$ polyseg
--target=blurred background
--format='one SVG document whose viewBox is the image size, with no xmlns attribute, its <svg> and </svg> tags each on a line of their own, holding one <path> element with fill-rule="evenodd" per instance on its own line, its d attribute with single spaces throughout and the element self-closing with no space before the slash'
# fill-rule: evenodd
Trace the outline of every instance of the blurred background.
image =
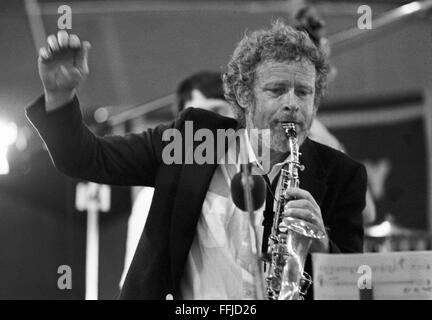
<svg viewBox="0 0 432 320">
<path fill-rule="evenodd" d="M 365 1 L 266 1 L 232 0 L 228 1 L 192 0 L 145 1 L 0 1 L 0 69 L 0 299 L 84 299 L 86 295 L 86 252 L 89 248 L 88 230 L 94 230 L 97 246 L 96 282 L 98 299 L 115 299 L 119 293 L 119 281 L 123 269 L 128 218 L 137 188 L 109 187 L 108 205 L 97 213 L 98 221 L 89 229 L 86 202 L 92 197 L 86 182 L 66 177 L 55 170 L 41 140 L 24 116 L 24 109 L 43 92 L 37 72 L 37 49 L 44 44 L 46 36 L 58 32 L 59 6 L 68 5 L 72 10 L 72 32 L 91 42 L 89 77 L 78 93 L 86 122 L 97 134 L 136 132 L 173 119 L 174 92 L 179 81 L 198 70 L 223 71 L 235 46 L 246 30 L 269 26 L 271 20 L 279 17 L 289 20 L 298 9 L 311 4 L 325 23 L 325 36 L 331 47 L 331 61 L 336 71 L 318 115 L 319 119 L 342 144 L 349 155 L 367 165 L 369 186 L 376 209 L 375 216 L 365 223 L 367 239 L 365 251 L 417 250 L 432 249 L 430 238 L 432 223 L 432 148 L 432 1 L 371 0 Z M 372 30 L 361 30 L 358 26 L 360 5 L 369 5 L 372 16 Z M 70 266 L 72 271 L 72 289 L 59 290 L 60 265 Z"/>
</svg>

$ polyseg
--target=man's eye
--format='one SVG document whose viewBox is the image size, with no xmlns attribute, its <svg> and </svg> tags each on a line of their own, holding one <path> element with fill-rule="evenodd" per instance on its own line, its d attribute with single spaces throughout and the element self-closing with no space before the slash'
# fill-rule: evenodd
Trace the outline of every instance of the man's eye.
<svg viewBox="0 0 432 320">
<path fill-rule="evenodd" d="M 297 95 L 301 96 L 305 96 L 309 94 L 309 91 L 300 89 L 301 90 L 296 90 L 297 94 Z"/>
<path fill-rule="evenodd" d="M 272 88 L 268 89 L 269 92 L 275 95 L 279 95 L 283 93 L 283 89 L 281 88 Z"/>
</svg>

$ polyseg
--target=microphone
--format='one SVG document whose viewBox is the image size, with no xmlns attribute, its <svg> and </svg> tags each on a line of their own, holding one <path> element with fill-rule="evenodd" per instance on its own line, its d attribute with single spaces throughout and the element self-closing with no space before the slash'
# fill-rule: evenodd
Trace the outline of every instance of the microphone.
<svg viewBox="0 0 432 320">
<path fill-rule="evenodd" d="M 266 187 L 264 179 L 258 175 L 250 175 L 250 164 L 242 164 L 241 171 L 235 174 L 231 182 L 231 195 L 234 203 L 240 210 L 244 211 L 248 211 L 247 200 L 248 196 L 245 196 L 246 191 L 245 183 L 249 182 L 251 193 L 251 207 L 253 211 L 257 210 L 264 204 L 265 198 Z M 246 178 L 249 181 L 244 181 Z M 241 178 L 246 177 L 245 179 Z"/>
<path fill-rule="evenodd" d="M 248 152 L 249 148 L 248 137 L 246 131 L 240 138 L 240 157 L 241 168 L 240 172 L 236 173 L 232 179 L 231 184 L 231 195 L 234 203 L 238 208 L 251 214 L 262 206 L 265 200 L 266 187 L 264 179 L 259 175 L 251 175 L 251 165 Z"/>
<path fill-rule="evenodd" d="M 260 248 L 258 236 L 254 226 L 254 211 L 258 209 L 263 205 L 265 198 L 265 184 L 264 180 L 260 175 L 251 175 L 251 165 L 247 151 L 248 147 L 248 143 L 242 143 L 240 147 L 241 171 L 235 174 L 231 182 L 231 194 L 234 204 L 240 209 L 248 213 L 249 230 L 251 230 L 251 240 L 254 244 L 254 246 L 256 261 L 252 266 L 255 277 L 255 287 L 257 299 L 263 299 L 265 291 L 263 275 L 264 276 L 260 254 Z M 247 138 L 246 132 L 245 134 L 240 141 L 245 141 Z"/>
</svg>

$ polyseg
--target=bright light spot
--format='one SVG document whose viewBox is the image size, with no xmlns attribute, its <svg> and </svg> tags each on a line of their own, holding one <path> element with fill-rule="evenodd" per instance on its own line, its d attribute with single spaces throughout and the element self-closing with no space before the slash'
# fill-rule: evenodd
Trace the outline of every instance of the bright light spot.
<svg viewBox="0 0 432 320">
<path fill-rule="evenodd" d="M 101 123 L 102 123 L 108 120 L 109 114 L 108 110 L 106 108 L 102 107 L 101 107 L 97 109 L 94 114 L 94 119 L 95 117 L 96 122 Z"/>
<path fill-rule="evenodd" d="M 0 175 L 5 175 L 9 173 L 9 166 L 7 158 L 7 147 L 1 146 L 0 146 Z"/>
<path fill-rule="evenodd" d="M 369 228 L 367 234 L 372 237 L 385 237 L 389 235 L 391 231 L 391 225 L 389 221 L 383 221 L 381 224 L 373 226 Z"/>
<path fill-rule="evenodd" d="M 12 122 L 6 123 L 0 120 L 0 146 L 8 146 L 16 142 L 18 130 L 16 124 Z"/>
<path fill-rule="evenodd" d="M 418 2 L 414 2 L 404 5 L 400 8 L 403 13 L 405 14 L 409 14 L 419 10 L 421 7 L 420 3 Z"/>
<path fill-rule="evenodd" d="M 9 146 L 15 142 L 17 138 L 17 134 L 18 130 L 16 124 L 12 122 L 6 123 L 0 120 L 0 174 L 9 174 L 9 166 L 7 158 L 8 145 Z"/>
</svg>

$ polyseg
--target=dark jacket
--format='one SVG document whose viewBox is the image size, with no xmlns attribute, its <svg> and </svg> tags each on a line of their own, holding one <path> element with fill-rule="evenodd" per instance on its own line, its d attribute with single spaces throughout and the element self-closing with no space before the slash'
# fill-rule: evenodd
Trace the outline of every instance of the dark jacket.
<svg viewBox="0 0 432 320">
<path fill-rule="evenodd" d="M 83 122 L 77 97 L 70 103 L 53 112 L 45 113 L 43 95 L 27 109 L 27 116 L 35 127 L 46 144 L 56 168 L 68 175 L 100 183 L 115 185 L 135 185 L 156 187 L 147 221 L 123 287 L 121 298 L 128 299 L 165 299 L 167 294 L 172 294 L 175 299 L 181 298 L 180 282 L 207 190 L 217 164 L 179 164 L 165 165 L 162 160 L 162 151 L 167 142 L 162 140 L 163 131 L 170 128 L 184 129 L 185 121 L 193 121 L 194 131 L 201 128 L 207 128 L 214 132 L 218 129 L 238 128 L 238 123 L 234 120 L 204 110 L 191 108 L 184 111 L 177 120 L 168 125 L 162 125 L 139 134 L 129 134 L 121 137 L 115 136 L 97 137 L 90 132 Z M 366 172 L 363 166 L 342 153 L 308 139 L 299 148 L 302 155 L 300 160 L 306 169 L 300 173 L 301 187 L 309 191 L 320 206 L 324 222 L 329 231 L 331 252 L 362 252 L 363 230 L 362 213 L 365 203 L 366 181 Z"/>
</svg>

